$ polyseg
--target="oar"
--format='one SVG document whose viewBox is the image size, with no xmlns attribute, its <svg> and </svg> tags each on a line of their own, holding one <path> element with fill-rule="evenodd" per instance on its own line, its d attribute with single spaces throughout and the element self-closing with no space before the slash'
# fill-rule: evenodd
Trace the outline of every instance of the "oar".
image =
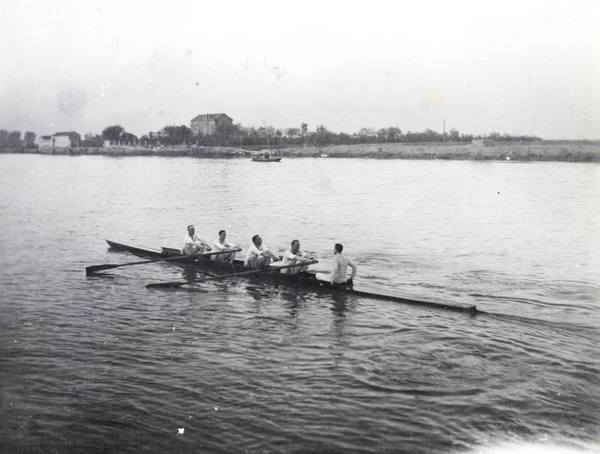
<svg viewBox="0 0 600 454">
<path fill-rule="evenodd" d="M 96 272 L 120 267 L 134 265 L 150 263 L 165 261 L 178 260 L 188 258 L 192 258 L 195 256 L 183 255 L 178 256 L 161 258 L 157 259 L 133 262 L 122 264 L 107 264 L 97 265 L 86 267 L 86 276 L 89 276 Z M 218 251 L 217 252 L 213 252 L 205 253 L 195 257 L 206 257 L 221 254 L 229 253 L 232 251 Z"/>
<path fill-rule="evenodd" d="M 182 285 L 199 283 L 208 281 L 219 280 L 258 273 L 264 272 L 277 271 L 290 268 L 309 265 L 319 262 L 315 260 L 310 263 L 306 262 L 302 262 L 290 265 L 257 269 L 231 274 L 213 277 L 205 278 L 193 282 L 183 281 L 176 281 L 157 283 L 150 283 L 146 285 L 146 288 L 161 288 L 178 287 Z"/>
</svg>

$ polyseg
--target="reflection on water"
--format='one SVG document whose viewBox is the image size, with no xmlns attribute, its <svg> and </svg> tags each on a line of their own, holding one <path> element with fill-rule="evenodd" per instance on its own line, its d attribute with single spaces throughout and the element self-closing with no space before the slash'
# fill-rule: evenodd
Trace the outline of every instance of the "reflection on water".
<svg viewBox="0 0 600 454">
<path fill-rule="evenodd" d="M 344 313 L 347 311 L 347 307 L 349 298 L 349 296 L 344 294 L 333 293 L 331 295 L 332 305 L 331 309 L 333 313 L 340 317 L 344 317 Z"/>
<path fill-rule="evenodd" d="M 593 164 L 535 163 L 531 164 L 323 159 L 283 160 L 271 179 L 257 185 L 249 160 L 216 160 L 0 155 L 0 231 L 0 416 L 0 452 L 393 452 L 438 453 L 476 451 L 500 444 L 591 448 L 599 436 L 598 278 L 600 241 L 600 167 Z M 273 252 L 280 255 L 296 237 L 319 261 L 314 270 L 328 271 L 333 243 L 344 243 L 344 252 L 358 264 L 357 285 L 370 286 L 414 299 L 468 305 L 501 315 L 470 318 L 467 314 L 268 284 L 255 277 L 199 282 L 209 274 L 163 262 L 123 267 L 85 278 L 86 265 L 139 261 L 138 257 L 109 251 L 103 238 L 146 247 L 178 247 L 190 222 L 204 239 L 212 242 L 221 228 L 245 250 L 257 232 Z M 161 290 L 144 288 L 150 282 L 180 280 L 192 283 L 190 287 Z"/>
</svg>

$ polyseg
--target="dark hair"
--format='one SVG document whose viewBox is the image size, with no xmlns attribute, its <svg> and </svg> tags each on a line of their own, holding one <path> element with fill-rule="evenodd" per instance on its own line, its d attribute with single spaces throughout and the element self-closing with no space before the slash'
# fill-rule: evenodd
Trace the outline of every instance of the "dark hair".
<svg viewBox="0 0 600 454">
<path fill-rule="evenodd" d="M 189 230 L 190 228 L 194 228 L 194 225 L 190 224 L 192 225 L 188 225 L 187 229 Z"/>
<path fill-rule="evenodd" d="M 225 230 L 220 230 L 218 233 L 219 237 L 222 233 L 226 233 L 226 231 Z"/>
<path fill-rule="evenodd" d="M 253 243 L 256 244 L 256 241 L 258 237 L 259 239 L 259 235 L 257 234 L 253 236 L 252 239 Z"/>
<path fill-rule="evenodd" d="M 295 242 L 299 243 L 299 240 L 296 239 L 291 242 L 291 246 L 293 247 L 294 243 L 297 243 Z"/>
<path fill-rule="evenodd" d="M 337 252 L 341 253 L 343 250 L 343 245 L 339 243 L 336 243 L 335 246 L 336 253 Z"/>
</svg>

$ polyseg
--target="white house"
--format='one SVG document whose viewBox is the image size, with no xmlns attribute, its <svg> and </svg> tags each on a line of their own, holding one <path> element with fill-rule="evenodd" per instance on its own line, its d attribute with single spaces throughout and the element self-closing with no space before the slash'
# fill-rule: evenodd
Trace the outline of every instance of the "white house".
<svg viewBox="0 0 600 454">
<path fill-rule="evenodd" d="M 72 131 L 67 132 L 58 132 L 51 136 L 40 136 L 37 141 L 39 147 L 42 148 L 46 147 L 57 148 L 71 148 L 78 147 L 81 141 L 81 137 L 79 133 Z"/>
</svg>

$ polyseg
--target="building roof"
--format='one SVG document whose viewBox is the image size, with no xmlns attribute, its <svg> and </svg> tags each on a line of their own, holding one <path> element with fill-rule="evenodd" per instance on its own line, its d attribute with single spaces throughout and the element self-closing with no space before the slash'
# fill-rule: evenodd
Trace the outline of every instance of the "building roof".
<svg viewBox="0 0 600 454">
<path fill-rule="evenodd" d="M 75 134 L 78 135 L 80 135 L 76 132 L 72 131 L 67 131 L 69 132 L 58 132 L 52 135 L 54 136 L 51 137 L 62 136 L 67 136 L 69 137 Z"/>
<path fill-rule="evenodd" d="M 198 115 L 191 120 L 192 122 L 195 121 L 215 120 L 221 117 L 222 116 L 224 116 L 232 120 L 231 118 L 224 113 L 216 113 L 214 114 L 202 114 Z"/>
</svg>

